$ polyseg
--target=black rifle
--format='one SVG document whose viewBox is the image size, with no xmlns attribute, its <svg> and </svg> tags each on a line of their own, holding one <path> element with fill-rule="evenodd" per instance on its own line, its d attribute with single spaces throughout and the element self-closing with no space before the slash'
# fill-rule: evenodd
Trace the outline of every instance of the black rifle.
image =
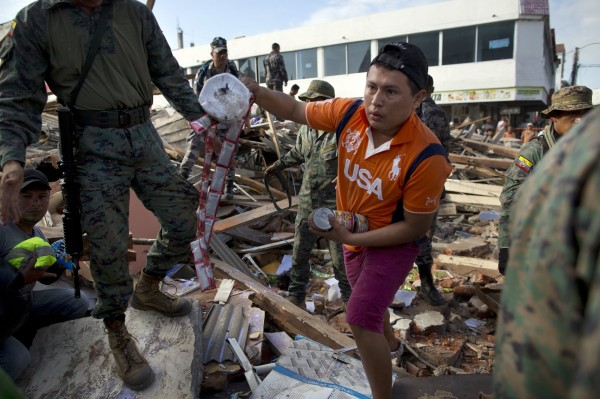
<svg viewBox="0 0 600 399">
<path fill-rule="evenodd" d="M 59 166 L 62 175 L 61 188 L 64 200 L 63 223 L 63 228 L 65 244 L 65 252 L 71 256 L 73 265 L 73 274 L 75 294 L 76 299 L 80 297 L 79 271 L 79 260 L 83 253 L 83 246 L 82 231 L 80 223 L 81 215 L 81 204 L 79 194 L 79 186 L 76 181 L 77 171 L 77 166 L 74 157 L 74 142 L 75 124 L 73 120 L 73 115 L 70 109 L 66 107 L 61 107 L 57 110 L 59 123 L 60 137 L 60 147 L 61 159 Z"/>
</svg>

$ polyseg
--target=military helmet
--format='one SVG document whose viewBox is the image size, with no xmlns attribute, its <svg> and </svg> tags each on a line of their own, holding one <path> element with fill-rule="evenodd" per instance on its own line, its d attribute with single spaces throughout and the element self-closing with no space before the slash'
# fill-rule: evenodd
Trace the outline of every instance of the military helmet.
<svg viewBox="0 0 600 399">
<path fill-rule="evenodd" d="M 332 85 L 326 81 L 320 80 L 312 80 L 306 92 L 299 95 L 298 94 L 298 98 L 303 101 L 307 101 L 322 97 L 330 99 L 335 97 L 335 91 Z"/>
<path fill-rule="evenodd" d="M 551 105 L 545 110 L 541 111 L 541 115 L 547 119 L 552 111 L 573 111 L 584 110 L 593 108 L 592 101 L 592 90 L 585 86 L 570 86 L 561 89 L 553 94 L 551 100 Z"/>
</svg>

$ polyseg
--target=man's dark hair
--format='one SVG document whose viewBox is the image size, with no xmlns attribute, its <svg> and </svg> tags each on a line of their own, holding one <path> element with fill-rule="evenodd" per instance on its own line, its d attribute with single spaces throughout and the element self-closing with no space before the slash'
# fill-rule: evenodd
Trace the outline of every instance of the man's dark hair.
<svg viewBox="0 0 600 399">
<path fill-rule="evenodd" d="M 293 84 L 291 87 L 291 90 L 299 90 L 299 86 L 297 84 Z"/>
<path fill-rule="evenodd" d="M 277 43 L 273 43 L 272 46 L 272 50 L 278 50 L 280 49 L 280 45 Z"/>
<path fill-rule="evenodd" d="M 427 81 L 425 87 L 425 89 L 428 93 L 429 94 L 433 93 L 434 89 L 434 81 L 430 74 L 428 76 Z"/>
</svg>

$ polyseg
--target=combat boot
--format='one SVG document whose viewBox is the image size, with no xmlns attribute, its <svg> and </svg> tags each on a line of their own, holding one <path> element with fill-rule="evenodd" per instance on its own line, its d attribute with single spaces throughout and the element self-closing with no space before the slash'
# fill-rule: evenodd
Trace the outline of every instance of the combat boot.
<svg viewBox="0 0 600 399">
<path fill-rule="evenodd" d="M 232 200 L 234 197 L 236 189 L 235 188 L 234 181 L 232 178 L 228 178 L 226 186 L 225 195 L 225 199 L 228 200 Z"/>
<path fill-rule="evenodd" d="M 117 372 L 119 376 L 127 386 L 134 390 L 142 390 L 149 386 L 154 380 L 155 376 L 153 371 L 144 358 L 139 352 L 133 338 L 128 332 L 125 325 L 123 315 L 122 319 L 114 318 L 103 319 L 108 335 L 109 346 L 113 354 L 117 368 Z"/>
<path fill-rule="evenodd" d="M 446 304 L 446 302 L 442 296 L 436 288 L 433 283 L 433 278 L 431 269 L 431 265 L 424 265 L 422 266 L 418 266 L 421 283 L 421 287 L 418 291 L 418 295 L 423 299 L 427 301 L 430 305 L 435 306 L 441 306 Z"/>
<path fill-rule="evenodd" d="M 155 310 L 164 315 L 170 317 L 177 317 L 184 316 L 190 313 L 191 309 L 191 305 L 190 301 L 167 294 L 161 291 L 159 287 L 162 278 L 149 275 L 142 271 L 138 282 L 131 299 L 131 306 L 136 309 L 141 310 Z"/>
</svg>

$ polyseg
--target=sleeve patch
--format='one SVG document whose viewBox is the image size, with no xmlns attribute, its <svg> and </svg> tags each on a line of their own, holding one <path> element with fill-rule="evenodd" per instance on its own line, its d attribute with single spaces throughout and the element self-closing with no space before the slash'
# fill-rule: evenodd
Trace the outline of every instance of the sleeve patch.
<svg viewBox="0 0 600 399">
<path fill-rule="evenodd" d="M 526 173 L 530 173 L 533 163 L 524 157 L 523 156 L 519 156 L 516 162 L 516 166 L 521 169 Z"/>
</svg>

